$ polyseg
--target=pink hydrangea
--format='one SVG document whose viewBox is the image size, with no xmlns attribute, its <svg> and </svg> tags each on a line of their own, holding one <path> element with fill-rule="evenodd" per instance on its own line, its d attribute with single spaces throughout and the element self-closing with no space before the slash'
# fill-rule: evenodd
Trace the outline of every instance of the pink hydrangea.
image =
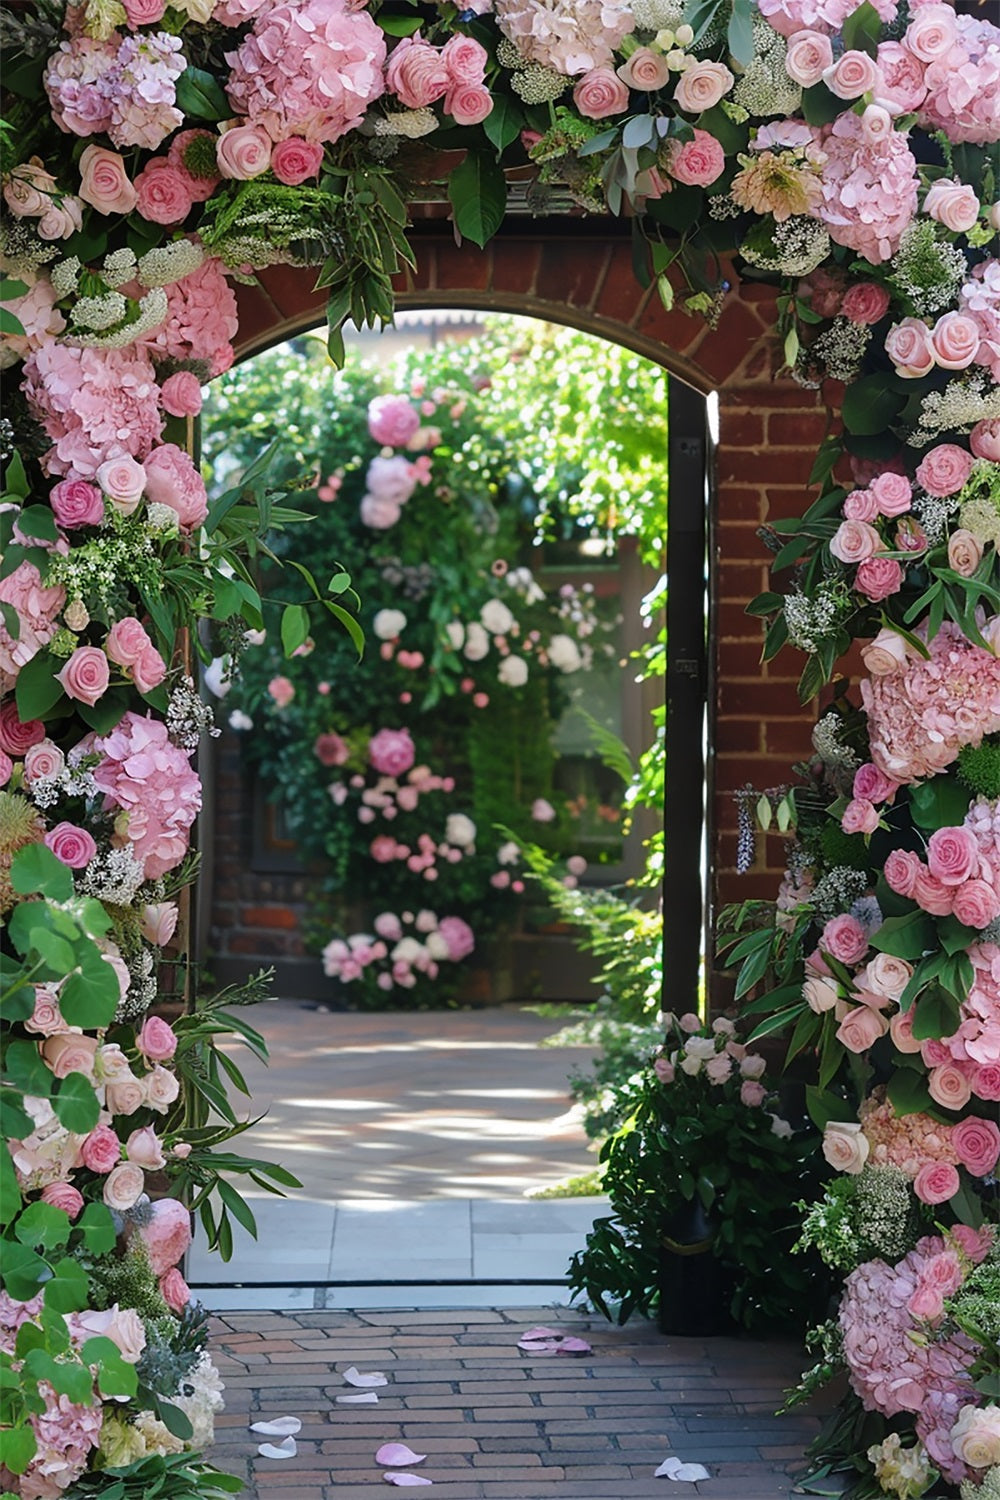
<svg viewBox="0 0 1000 1500">
<path fill-rule="evenodd" d="M 440 921 L 437 932 L 447 945 L 449 959 L 454 962 L 458 962 L 474 951 L 475 945 L 473 930 L 462 918 L 455 916 L 447 916 Z"/>
<path fill-rule="evenodd" d="M 861 118 L 848 110 L 821 134 L 821 148 L 826 156 L 820 177 L 822 195 L 815 214 L 825 225 L 833 241 L 856 251 L 874 265 L 886 261 L 897 251 L 902 234 L 916 213 L 918 180 L 915 159 L 903 134 L 891 128 L 877 142 L 867 138 Z"/>
<path fill-rule="evenodd" d="M 206 259 L 195 271 L 166 287 L 168 308 L 165 320 L 144 342 L 153 359 L 168 359 L 174 361 L 204 361 L 211 376 L 219 374 L 232 363 L 233 353 L 231 341 L 239 328 L 236 299 L 218 258 Z"/>
<path fill-rule="evenodd" d="M 787 37 L 801 30 L 811 30 L 826 34 L 839 31 L 844 21 L 857 7 L 857 0 L 758 0 L 758 9 L 776 31 Z M 875 9 L 884 21 L 894 20 L 897 8 L 896 0 L 874 0 Z"/>
<path fill-rule="evenodd" d="M 1000 660 L 990 652 L 973 644 L 955 624 L 945 621 L 929 645 L 930 658 L 908 657 L 898 671 L 861 680 L 862 703 L 867 714 L 872 760 L 884 774 L 900 782 L 911 782 L 936 774 L 953 762 L 964 744 L 978 744 L 984 735 L 1000 731 Z"/>
<path fill-rule="evenodd" d="M 378 731 L 369 742 L 368 752 L 371 765 L 380 774 L 390 776 L 400 776 L 414 765 L 415 757 L 415 748 L 408 730 L 384 728 Z"/>
<path fill-rule="evenodd" d="M 940 1163 L 956 1166 L 958 1157 L 951 1140 L 951 1127 L 920 1111 L 898 1117 L 885 1096 L 885 1090 L 880 1087 L 875 1089 L 862 1105 L 859 1113 L 863 1132 L 870 1145 L 869 1159 L 873 1165 L 895 1166 L 913 1180 L 925 1165 Z"/>
<path fill-rule="evenodd" d="M 105 809 L 120 808 L 127 816 L 126 829 L 120 840 L 130 845 L 133 857 L 143 865 L 145 878 L 154 880 L 179 864 L 188 848 L 191 827 L 201 806 L 201 784 L 184 751 L 170 743 L 164 723 L 128 711 L 109 735 L 95 740 L 94 747 L 102 758 L 94 773 L 96 785 L 105 795 Z"/>
<path fill-rule="evenodd" d="M 0 614 L 0 684 L 6 691 L 11 688 L 18 673 L 53 637 L 58 627 L 56 619 L 65 601 L 65 590 L 60 586 L 43 586 L 38 568 L 30 562 L 23 562 L 0 582 L 0 601 L 12 606 L 18 618 L 19 630 L 17 638 L 11 637 L 2 614 Z"/>
<path fill-rule="evenodd" d="M 119 38 L 115 35 L 112 39 L 100 42 L 79 34 L 61 44 L 48 60 L 43 79 L 55 122 L 63 131 L 85 137 L 108 131 L 111 123 L 110 89 L 104 87 L 105 81 L 116 65 Z"/>
<path fill-rule="evenodd" d="M 924 77 L 927 94 L 920 109 L 919 123 L 930 131 L 941 129 L 952 143 L 992 144 L 997 140 L 997 121 L 1000 116 L 1000 27 L 983 17 L 960 15 L 954 18 L 956 41 L 945 53 L 929 62 Z"/>
<path fill-rule="evenodd" d="M 53 445 L 42 459 L 47 472 L 63 475 L 73 470 L 75 477 L 91 479 L 105 460 L 125 456 L 144 459 L 161 435 L 162 423 L 155 374 L 147 353 L 135 348 L 123 349 L 74 348 L 52 342 L 37 350 L 25 363 L 23 389 L 31 408 Z"/>
<path fill-rule="evenodd" d="M 18 321 L 24 330 L 23 334 L 5 333 L 3 337 L 5 356 L 9 358 L 8 352 L 22 358 L 63 331 L 66 325 L 65 318 L 56 306 L 56 294 L 51 282 L 46 278 L 41 278 L 22 296 L 0 300 L 0 307 L 7 309 Z"/>
<path fill-rule="evenodd" d="M 494 10 L 500 30 L 513 44 L 524 59 L 568 76 L 583 75 L 596 68 L 613 66 L 614 54 L 624 37 L 632 31 L 635 23 L 626 3 L 621 0 L 496 0 Z"/>
<path fill-rule="evenodd" d="M 180 37 L 161 31 L 155 33 L 147 32 L 125 37 L 118 49 L 114 67 L 102 78 L 100 86 L 108 96 L 111 116 L 106 132 L 117 146 L 137 146 L 153 151 L 169 135 L 183 124 L 183 115 L 176 107 L 176 82 L 187 66 Z"/>
<path fill-rule="evenodd" d="M 20 1479 L 19 1493 L 28 1500 L 44 1500 L 62 1494 L 87 1468 L 90 1453 L 99 1444 L 104 1408 L 98 1399 L 91 1405 L 72 1403 L 67 1395 L 57 1395 L 47 1381 L 40 1381 L 37 1391 L 46 1404 L 43 1412 L 29 1412 L 29 1420 L 36 1436 L 37 1449 L 29 1467 Z"/>
<path fill-rule="evenodd" d="M 970 279 L 960 289 L 961 311 L 972 318 L 979 328 L 981 339 L 973 362 L 986 366 L 1000 383 L 1000 260 L 994 258 L 979 262 L 973 269 Z"/>
<path fill-rule="evenodd" d="M 262 125 L 275 143 L 294 136 L 313 142 L 334 142 L 361 123 L 367 106 L 384 92 L 385 36 L 366 11 L 353 8 L 344 0 L 293 0 L 269 10 L 255 20 L 253 29 L 235 53 L 225 54 L 232 71 L 226 88 L 235 111 L 252 123 Z"/>
</svg>

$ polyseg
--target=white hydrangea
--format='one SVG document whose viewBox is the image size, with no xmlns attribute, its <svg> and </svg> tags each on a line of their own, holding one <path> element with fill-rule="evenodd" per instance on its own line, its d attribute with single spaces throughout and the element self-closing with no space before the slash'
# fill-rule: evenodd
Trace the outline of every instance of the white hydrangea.
<svg viewBox="0 0 1000 1500">
<path fill-rule="evenodd" d="M 453 813 L 448 816 L 445 829 L 445 841 L 455 847 L 467 849 L 474 845 L 477 832 L 476 825 L 467 815 L 460 813 Z"/>
<path fill-rule="evenodd" d="M 424 946 L 412 937 L 406 936 L 399 941 L 391 951 L 391 958 L 394 963 L 402 963 L 411 967 L 426 954 Z"/>
<path fill-rule="evenodd" d="M 516 688 L 522 686 L 527 682 L 529 673 L 527 662 L 520 656 L 510 655 L 502 661 L 498 670 L 498 677 L 501 683 L 507 686 Z"/>
<path fill-rule="evenodd" d="M 407 623 L 407 618 L 403 612 L 397 609 L 385 608 L 377 612 L 373 621 L 373 630 L 376 637 L 383 641 L 390 641 L 400 636 Z"/>
<path fill-rule="evenodd" d="M 432 109 L 427 107 L 391 113 L 385 116 L 375 118 L 373 124 L 374 134 L 385 136 L 401 136 L 411 139 L 416 139 L 429 134 L 438 128 L 438 121 Z"/>
<path fill-rule="evenodd" d="M 582 657 L 575 641 L 564 633 L 553 636 L 547 649 L 549 660 L 557 669 L 566 674 L 578 671 L 582 665 Z"/>
<path fill-rule="evenodd" d="M 486 631 L 478 621 L 472 621 L 467 627 L 465 633 L 464 656 L 471 661 L 480 661 L 488 654 L 490 647 L 490 640 Z"/>
<path fill-rule="evenodd" d="M 465 628 L 461 622 L 457 621 L 450 621 L 445 627 L 445 633 L 450 644 L 454 650 L 460 650 L 464 644 L 465 638 Z"/>
<path fill-rule="evenodd" d="M 480 611 L 480 619 L 485 629 L 493 635 L 504 635 L 508 633 L 514 623 L 514 617 L 509 608 L 498 599 L 491 599 L 484 604 Z"/>
</svg>

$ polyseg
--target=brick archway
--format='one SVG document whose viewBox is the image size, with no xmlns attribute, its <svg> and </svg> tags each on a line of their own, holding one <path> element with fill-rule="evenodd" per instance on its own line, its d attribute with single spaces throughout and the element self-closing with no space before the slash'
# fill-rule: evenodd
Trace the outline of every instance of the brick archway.
<svg viewBox="0 0 1000 1500">
<path fill-rule="evenodd" d="M 747 600 L 770 584 L 767 557 L 756 532 L 768 518 L 797 513 L 826 418 L 817 396 L 778 376 L 780 358 L 773 332 L 776 293 L 772 287 L 743 282 L 729 295 L 716 330 L 679 311 L 666 312 L 654 288 L 642 289 L 633 274 L 628 227 L 597 223 L 512 221 L 486 249 L 457 244 L 441 221 L 419 221 L 413 239 L 418 267 L 396 284 L 400 308 L 457 307 L 518 313 L 567 324 L 620 343 L 656 361 L 700 393 L 718 393 L 720 425 L 715 468 L 716 501 L 711 543 L 714 572 L 714 689 L 711 718 L 714 847 L 711 851 L 713 906 L 756 897 L 772 899 L 783 864 L 783 839 L 775 834 L 763 840 L 752 872 L 736 876 L 737 825 L 733 791 L 749 782 L 761 789 L 787 780 L 789 762 L 809 755 L 811 715 L 800 710 L 795 694 L 796 664 L 791 658 L 760 664 L 760 627 L 744 613 Z M 323 321 L 325 296 L 312 290 L 312 273 L 283 266 L 262 273 L 259 285 L 239 288 L 240 324 L 237 359 L 244 359 Z"/>
</svg>

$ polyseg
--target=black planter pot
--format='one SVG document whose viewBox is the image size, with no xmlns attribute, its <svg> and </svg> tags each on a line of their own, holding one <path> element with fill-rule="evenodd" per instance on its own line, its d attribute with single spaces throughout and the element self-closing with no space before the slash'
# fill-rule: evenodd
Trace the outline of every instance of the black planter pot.
<svg viewBox="0 0 1000 1500">
<path fill-rule="evenodd" d="M 713 1252 L 717 1225 L 696 1199 L 667 1223 L 660 1249 L 658 1327 L 663 1334 L 697 1337 L 718 1336 L 732 1331 L 733 1325 L 729 1308 L 733 1281 Z"/>
</svg>

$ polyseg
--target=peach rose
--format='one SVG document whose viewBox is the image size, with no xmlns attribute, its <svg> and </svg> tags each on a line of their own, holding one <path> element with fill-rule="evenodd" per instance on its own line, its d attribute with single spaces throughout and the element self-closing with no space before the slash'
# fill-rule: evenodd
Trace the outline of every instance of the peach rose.
<svg viewBox="0 0 1000 1500">
<path fill-rule="evenodd" d="M 877 994 L 898 1001 L 913 974 L 913 967 L 906 960 L 888 954 L 880 953 L 867 964 L 864 973 L 865 986 Z"/>
<path fill-rule="evenodd" d="M 906 640 L 896 632 L 886 627 L 881 630 L 877 636 L 862 649 L 862 657 L 866 670 L 873 676 L 893 675 L 905 665 L 908 653 Z"/>
<path fill-rule="evenodd" d="M 980 208 L 980 202 L 971 186 L 954 179 L 939 179 L 932 184 L 926 195 L 923 206 L 924 212 L 954 233 L 964 233 L 976 223 Z"/>
<path fill-rule="evenodd" d="M 584 117 L 590 119 L 599 119 L 624 112 L 629 107 L 629 90 L 612 68 L 598 67 L 590 70 L 580 78 L 574 87 L 573 94 L 574 103 Z"/>
<path fill-rule="evenodd" d="M 119 154 L 92 143 L 85 147 L 79 162 L 81 177 L 80 197 L 103 215 L 130 214 L 137 205 L 138 195 L 128 177 L 123 158 Z"/>
<path fill-rule="evenodd" d="M 950 536 L 948 543 L 948 565 L 956 572 L 965 577 L 971 577 L 975 572 L 982 558 L 984 550 L 983 545 L 969 530 L 959 529 Z"/>
<path fill-rule="evenodd" d="M 252 180 L 267 171 L 271 163 L 272 143 L 264 127 L 246 124 L 234 126 L 221 134 L 216 144 L 217 164 L 222 177 L 233 180 Z"/>
<path fill-rule="evenodd" d="M 143 1193 L 145 1184 L 144 1174 L 140 1166 L 125 1162 L 115 1167 L 105 1180 L 102 1196 L 105 1203 L 109 1208 L 120 1212 L 133 1207 Z"/>
<path fill-rule="evenodd" d="M 933 1101 L 943 1108 L 955 1110 L 963 1108 L 971 1096 L 971 1087 L 968 1079 L 956 1063 L 948 1062 L 931 1068 L 927 1078 L 928 1090 Z"/>
<path fill-rule="evenodd" d="M 914 1011 L 912 1007 L 909 1011 L 894 1014 L 890 1021 L 890 1036 L 893 1044 L 898 1051 L 904 1054 L 913 1055 L 920 1053 L 922 1043 L 913 1037 L 912 1030 Z"/>
<path fill-rule="evenodd" d="M 829 1121 L 824 1130 L 822 1148 L 824 1157 L 834 1169 L 851 1175 L 858 1175 L 862 1170 L 869 1156 L 870 1144 L 859 1123 Z"/>
<path fill-rule="evenodd" d="M 179 1096 L 179 1082 L 173 1074 L 157 1064 L 143 1080 L 145 1103 L 156 1112 L 165 1114 L 168 1108 Z"/>
<path fill-rule="evenodd" d="M 829 544 L 831 554 L 845 564 L 859 563 L 883 548 L 882 538 L 874 527 L 864 522 L 846 520 L 841 523 Z"/>
<path fill-rule="evenodd" d="M 164 411 L 176 417 L 195 416 L 200 412 L 203 404 L 201 384 L 193 371 L 176 371 L 162 383 L 160 394 L 160 403 Z M 284 141 L 282 145 L 290 144 Z"/>
<path fill-rule="evenodd" d="M 670 81 L 671 71 L 663 54 L 645 46 L 639 46 L 617 70 L 618 75 L 628 87 L 644 92 L 652 92 L 663 88 Z"/>
<path fill-rule="evenodd" d="M 792 34 L 788 40 L 785 68 L 790 78 L 804 88 L 813 86 L 821 80 L 825 70 L 833 64 L 832 42 L 828 36 L 820 32 L 806 29 Z"/>
<path fill-rule="evenodd" d="M 105 1089 L 105 1102 L 108 1112 L 114 1116 L 129 1116 L 142 1108 L 145 1101 L 145 1092 L 138 1079 L 131 1075 L 130 1077 L 107 1085 Z"/>
<path fill-rule="evenodd" d="M 95 647 L 83 646 L 75 650 L 55 677 L 69 698 L 92 707 L 103 695 L 109 686 L 110 674 L 108 659 L 103 651 Z"/>
<path fill-rule="evenodd" d="M 864 1053 L 882 1036 L 888 1032 L 888 1020 L 877 1011 L 866 1005 L 861 1005 L 851 1009 L 837 1027 L 836 1037 L 846 1049 L 856 1054 Z"/>
<path fill-rule="evenodd" d="M 26 1030 L 33 1034 L 47 1037 L 61 1032 L 65 1033 L 66 1025 L 62 1018 L 59 1007 L 57 990 L 52 985 L 36 985 L 33 1014 L 23 1022 Z"/>
<path fill-rule="evenodd" d="M 991 1469 L 1000 1464 L 1000 1406 L 992 1402 L 982 1406 L 966 1405 L 959 1413 L 958 1418 L 950 1430 L 948 1439 L 958 1459 L 972 1469 L 980 1471 Z"/>
<path fill-rule="evenodd" d="M 728 67 L 722 63 L 707 61 L 699 61 L 682 73 L 674 91 L 674 100 L 678 109 L 686 113 L 699 114 L 714 107 L 734 85 L 735 77 Z"/>
<path fill-rule="evenodd" d="M 42 1046 L 42 1057 L 57 1079 L 65 1078 L 70 1072 L 79 1072 L 93 1079 L 95 1055 L 98 1045 L 96 1038 L 68 1032 L 51 1035 Z"/>
<path fill-rule="evenodd" d="M 924 322 L 914 317 L 907 317 L 891 327 L 885 341 L 885 350 L 895 367 L 897 374 L 905 378 L 922 378 L 931 372 L 937 363 L 930 330 Z"/>
</svg>

